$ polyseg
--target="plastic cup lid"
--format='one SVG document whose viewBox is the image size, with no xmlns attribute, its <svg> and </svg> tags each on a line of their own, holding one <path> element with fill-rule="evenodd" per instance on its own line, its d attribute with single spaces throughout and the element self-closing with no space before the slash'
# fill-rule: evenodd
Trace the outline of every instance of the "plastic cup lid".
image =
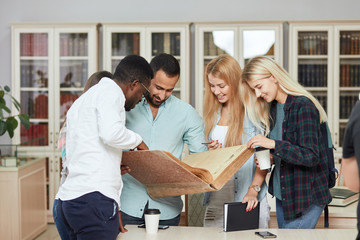
<svg viewBox="0 0 360 240">
<path fill-rule="evenodd" d="M 146 209 L 144 213 L 145 214 L 160 214 L 160 210 L 158 209 Z"/>
</svg>

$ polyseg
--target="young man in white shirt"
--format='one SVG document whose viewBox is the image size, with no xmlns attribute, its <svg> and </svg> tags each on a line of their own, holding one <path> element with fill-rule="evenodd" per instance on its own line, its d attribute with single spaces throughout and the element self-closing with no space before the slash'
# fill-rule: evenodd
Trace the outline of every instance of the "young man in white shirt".
<svg viewBox="0 0 360 240">
<path fill-rule="evenodd" d="M 131 149 L 136 148 L 140 150 L 148 149 L 141 136 L 125 128 L 125 111 L 131 110 L 140 101 L 145 90 L 150 84 L 153 74 L 151 67 L 145 59 L 139 56 L 132 55 L 124 58 L 117 67 L 113 79 L 104 78 L 75 101 L 67 113 L 67 126 L 66 143 L 68 176 L 66 180 L 59 189 L 59 213 L 69 230 L 71 239 L 116 239 L 119 232 L 119 225 L 118 210 L 120 206 L 119 200 L 123 185 L 120 170 L 122 149 Z"/>
</svg>

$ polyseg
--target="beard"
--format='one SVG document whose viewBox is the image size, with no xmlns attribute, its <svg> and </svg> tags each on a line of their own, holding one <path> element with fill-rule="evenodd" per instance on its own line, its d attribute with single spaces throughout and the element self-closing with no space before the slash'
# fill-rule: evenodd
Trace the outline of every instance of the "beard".
<svg viewBox="0 0 360 240">
<path fill-rule="evenodd" d="M 168 99 L 166 98 L 163 100 L 161 100 L 154 95 L 149 95 L 151 94 L 147 92 L 144 94 L 145 98 L 149 101 L 148 102 L 154 106 L 158 107 L 159 106 Z"/>
</svg>

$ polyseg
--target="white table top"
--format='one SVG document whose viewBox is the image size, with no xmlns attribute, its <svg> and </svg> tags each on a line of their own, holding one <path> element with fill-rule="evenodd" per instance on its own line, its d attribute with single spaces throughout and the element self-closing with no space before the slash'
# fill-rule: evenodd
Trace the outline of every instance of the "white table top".
<svg viewBox="0 0 360 240">
<path fill-rule="evenodd" d="M 254 234 L 257 231 L 262 231 L 260 230 L 253 230 L 230 232 L 223 232 L 223 230 L 219 228 L 193 227 L 176 227 L 170 226 L 169 229 L 164 230 L 160 230 L 155 234 L 147 234 L 143 228 L 137 228 L 137 226 L 131 225 L 126 226 L 128 233 L 120 233 L 117 240 L 169 240 L 178 240 L 182 239 L 189 240 L 195 239 L 218 240 L 237 240 L 241 239 L 252 240 L 261 240 L 262 238 Z M 309 239 L 313 240 L 322 239 L 330 240 L 347 239 L 355 239 L 357 234 L 357 229 L 310 229 L 312 230 L 304 229 L 299 230 L 293 229 L 267 229 L 264 231 L 269 231 L 277 235 L 277 240 L 300 240 Z"/>
</svg>

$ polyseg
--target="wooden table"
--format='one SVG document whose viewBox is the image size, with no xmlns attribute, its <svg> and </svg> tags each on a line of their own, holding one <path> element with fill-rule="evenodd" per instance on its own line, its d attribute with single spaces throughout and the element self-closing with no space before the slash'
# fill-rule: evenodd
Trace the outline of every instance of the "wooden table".
<svg viewBox="0 0 360 240">
<path fill-rule="evenodd" d="M 42 232 L 47 229 L 46 190 L 46 171 L 45 158 L 28 161 L 19 167 L 0 167 L 0 235 L 0 239 L 9 240 L 32 239 Z"/>
</svg>

